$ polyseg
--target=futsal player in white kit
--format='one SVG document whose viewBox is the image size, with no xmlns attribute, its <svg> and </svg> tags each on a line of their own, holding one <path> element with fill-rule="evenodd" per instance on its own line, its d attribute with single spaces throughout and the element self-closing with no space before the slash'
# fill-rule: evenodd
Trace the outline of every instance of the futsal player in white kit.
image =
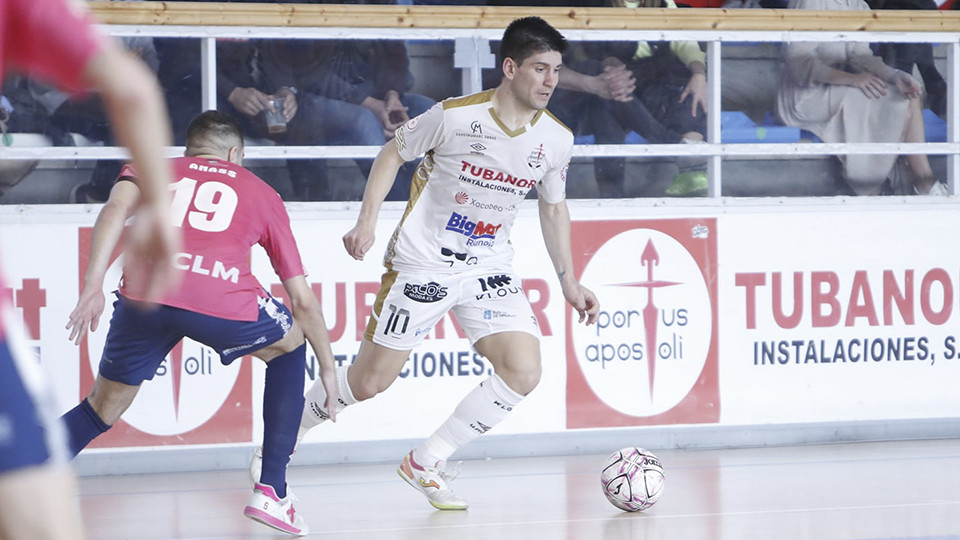
<svg viewBox="0 0 960 540">
<path fill-rule="evenodd" d="M 545 109 L 557 84 L 562 54 L 568 44 L 561 34 L 542 19 L 531 16 L 513 21 L 505 31 L 500 50 L 504 80 L 495 89 L 444 101 L 403 125 L 377 155 L 367 184 L 358 222 L 343 238 L 347 252 L 361 261 L 373 243 L 378 211 L 402 163 L 425 155 L 413 179 L 407 210 L 389 242 L 384 259 L 386 271 L 355 363 L 337 369 L 340 397 L 338 410 L 386 390 L 399 374 L 411 352 L 425 336 L 415 329 L 431 328 L 451 310 L 477 351 L 489 360 L 495 372 L 470 392 L 434 434 L 402 458 L 399 476 L 424 494 L 435 508 L 446 510 L 467 509 L 468 503 L 448 488 L 444 469 L 447 459 L 457 450 L 496 425 L 539 383 L 541 368 L 538 324 L 512 267 L 513 249 L 508 239 L 520 205 L 529 191 L 536 186 L 543 236 L 567 302 L 578 311 L 580 322 L 594 323 L 599 307 L 596 296 L 575 279 L 570 246 L 570 218 L 565 199 L 565 179 L 573 145 L 573 133 Z M 299 437 L 330 416 L 323 406 L 327 398 L 320 383 L 308 389 Z M 509 294 L 482 294 L 504 288 Z"/>
</svg>

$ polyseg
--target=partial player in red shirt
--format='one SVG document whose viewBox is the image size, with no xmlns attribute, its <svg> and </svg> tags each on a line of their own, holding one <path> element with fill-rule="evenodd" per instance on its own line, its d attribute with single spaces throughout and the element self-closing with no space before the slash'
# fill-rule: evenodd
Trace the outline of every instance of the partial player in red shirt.
<svg viewBox="0 0 960 540">
<path fill-rule="evenodd" d="M 178 237 L 169 220 L 168 186 L 170 172 L 162 150 L 170 143 L 169 122 L 157 82 L 146 66 L 112 41 L 97 34 L 83 12 L 84 2 L 57 0 L 0 0 L 0 80 L 7 66 L 71 92 L 87 90 L 98 91 L 105 104 L 117 140 L 128 149 L 141 175 L 143 207 L 138 211 L 137 227 L 128 238 L 129 275 L 139 275 L 143 298 L 154 299 L 174 284 L 175 274 L 166 261 L 177 251 Z M 63 436 L 54 395 L 41 369 L 20 336 L 18 325 L 8 324 L 12 317 L 10 303 L 4 297 L 0 302 L 0 423 L 4 428 L 0 437 L 0 538 L 70 540 L 84 537 L 76 502 L 74 478 L 66 460 Z"/>
<path fill-rule="evenodd" d="M 224 366 L 245 355 L 253 355 L 267 362 L 263 403 L 263 469 L 244 511 L 245 516 L 292 535 L 307 534 L 306 521 L 296 511 L 286 483 L 286 467 L 295 445 L 303 403 L 306 337 L 319 360 L 322 384 L 331 397 L 326 405 L 331 408 L 338 398 L 332 351 L 321 307 L 307 281 L 283 202 L 272 188 L 240 165 L 243 157 L 243 135 L 233 119 L 214 110 L 198 115 L 187 129 L 185 157 L 173 160 L 177 180 L 169 185 L 173 192 L 172 212 L 174 223 L 183 229 L 183 249 L 172 258 L 181 275 L 179 289 L 161 298 L 157 309 L 140 310 L 138 276 L 123 275 L 96 380 L 88 397 L 64 415 L 71 450 L 75 455 L 97 436 L 109 429 L 130 405 L 144 380 L 151 380 L 168 353 L 185 336 L 217 350 Z M 78 343 L 86 330 L 95 330 L 104 307 L 103 283 L 114 248 L 123 231 L 125 221 L 137 208 L 141 194 L 135 171 L 126 167 L 96 221 L 84 288 L 69 321 L 70 338 Z M 291 301 L 290 309 L 269 295 L 251 273 L 249 261 L 253 245 L 263 246 Z"/>
</svg>

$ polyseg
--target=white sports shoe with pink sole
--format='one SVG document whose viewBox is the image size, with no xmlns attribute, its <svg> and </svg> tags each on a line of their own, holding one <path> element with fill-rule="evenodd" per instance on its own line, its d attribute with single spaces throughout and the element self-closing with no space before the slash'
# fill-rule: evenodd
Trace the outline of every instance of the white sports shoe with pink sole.
<svg viewBox="0 0 960 540">
<path fill-rule="evenodd" d="M 296 510 L 293 503 L 295 498 L 288 486 L 287 497 L 280 499 L 272 487 L 264 484 L 256 483 L 253 492 L 243 512 L 246 517 L 283 532 L 295 536 L 301 536 L 309 533 L 309 528 L 303 518 Z"/>
</svg>

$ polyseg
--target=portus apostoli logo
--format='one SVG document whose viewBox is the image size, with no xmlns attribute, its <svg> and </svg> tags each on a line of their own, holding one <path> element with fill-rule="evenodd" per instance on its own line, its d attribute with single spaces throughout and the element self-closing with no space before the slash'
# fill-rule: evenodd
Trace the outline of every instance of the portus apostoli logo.
<svg viewBox="0 0 960 540">
<path fill-rule="evenodd" d="M 595 288 L 602 307 L 595 326 L 573 325 L 571 329 L 573 346 L 579 365 L 589 387 L 600 400 L 618 412 L 635 417 L 647 417 L 663 413 L 675 407 L 691 393 L 706 365 L 711 348 L 713 328 L 713 307 L 710 292 L 699 263 L 685 246 L 669 235 L 654 229 L 633 229 L 619 233 L 605 242 L 586 265 L 580 281 Z"/>
</svg>

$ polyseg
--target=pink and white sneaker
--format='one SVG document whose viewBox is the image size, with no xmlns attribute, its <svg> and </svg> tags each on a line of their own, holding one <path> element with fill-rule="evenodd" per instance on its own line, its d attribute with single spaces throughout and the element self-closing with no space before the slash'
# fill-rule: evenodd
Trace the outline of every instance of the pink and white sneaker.
<svg viewBox="0 0 960 540">
<path fill-rule="evenodd" d="M 293 503 L 296 499 L 288 486 L 286 498 L 280 499 L 273 488 L 267 484 L 256 483 L 252 494 L 248 501 L 243 513 L 246 517 L 283 532 L 295 536 L 302 536 L 309 533 L 309 528 L 302 516 L 295 509 Z"/>
<path fill-rule="evenodd" d="M 407 483 L 425 495 L 431 505 L 440 510 L 464 510 L 468 508 L 467 501 L 455 494 L 447 485 L 447 481 L 453 479 L 459 471 L 453 474 L 448 474 L 434 467 L 420 465 L 414 460 L 412 451 L 405 455 L 397 472 Z"/>
</svg>

